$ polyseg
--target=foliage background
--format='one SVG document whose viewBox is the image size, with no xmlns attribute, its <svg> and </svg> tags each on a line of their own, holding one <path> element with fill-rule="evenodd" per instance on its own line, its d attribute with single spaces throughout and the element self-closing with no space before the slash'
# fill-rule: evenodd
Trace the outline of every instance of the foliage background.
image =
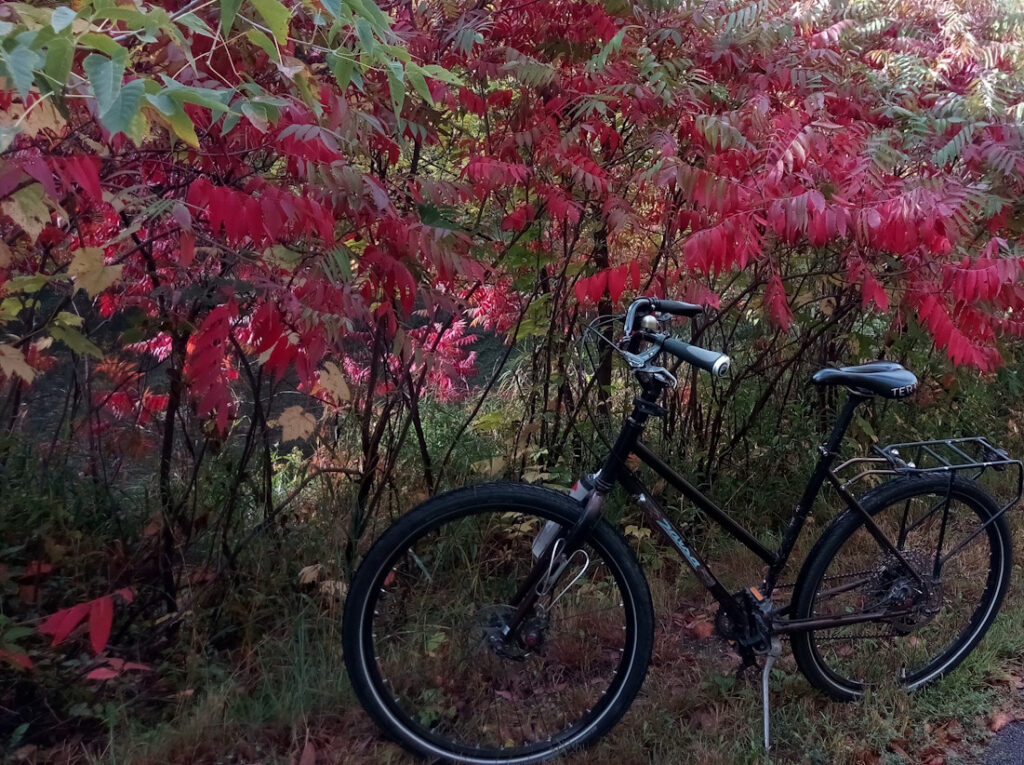
<svg viewBox="0 0 1024 765">
<path fill-rule="evenodd" d="M 880 405 L 856 422 L 851 451 L 917 434 L 985 432 L 1019 452 L 1020 239 L 1024 174 L 1021 7 L 995 0 L 675 3 L 566 0 L 394 3 L 365 0 L 83 0 L 72 3 L 0 3 L 0 412 L 3 497 L 0 738 L 10 749 L 64 746 L 116 758 L 118 737 L 141 721 L 198 719 L 212 708 L 249 724 L 284 723 L 346 703 L 344 680 L 315 678 L 312 668 L 332 666 L 332 620 L 352 567 L 375 532 L 419 497 L 466 481 L 500 477 L 567 485 L 592 462 L 633 394 L 608 355 L 580 356 L 580 323 L 616 313 L 637 293 L 701 301 L 708 317 L 678 331 L 735 357 L 734 376 L 717 384 L 688 373 L 652 443 L 669 458 L 684 461 L 737 515 L 771 539 L 836 401 L 805 383 L 818 366 L 887 357 L 907 363 L 925 383 L 916 408 Z M 673 565 L 650 554 L 648 564 L 672 582 Z"/>
</svg>

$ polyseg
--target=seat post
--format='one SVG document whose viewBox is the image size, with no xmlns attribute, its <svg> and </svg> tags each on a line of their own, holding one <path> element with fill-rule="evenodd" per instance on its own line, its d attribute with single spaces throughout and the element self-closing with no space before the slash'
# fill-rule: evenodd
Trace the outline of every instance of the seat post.
<svg viewBox="0 0 1024 765">
<path fill-rule="evenodd" d="M 824 446 L 829 454 L 833 454 L 837 452 L 853 418 L 855 410 L 860 403 L 871 397 L 852 389 L 848 389 L 848 396 L 838 416 L 833 429 Z"/>
</svg>

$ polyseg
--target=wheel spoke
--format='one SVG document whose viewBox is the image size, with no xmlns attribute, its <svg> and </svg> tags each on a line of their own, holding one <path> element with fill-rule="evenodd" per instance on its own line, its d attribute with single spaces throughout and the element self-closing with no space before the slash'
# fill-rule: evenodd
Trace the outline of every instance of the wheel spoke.
<svg viewBox="0 0 1024 765">
<path fill-rule="evenodd" d="M 638 600 L 624 595 L 621 568 L 603 547 L 587 541 L 582 555 L 594 565 L 570 566 L 555 589 L 557 599 L 548 612 L 534 609 L 509 637 L 504 627 L 515 611 L 514 595 L 535 564 L 531 549 L 534 538 L 550 517 L 500 509 L 488 511 L 474 507 L 446 522 L 424 523 L 430 529 L 404 538 L 401 549 L 380 576 L 381 586 L 372 617 L 372 664 L 389 691 L 389 715 L 409 731 L 447 751 L 497 752 L 501 758 L 546 750 L 572 734 L 596 713 L 607 714 L 609 690 L 625 682 L 623 674 L 641 636 L 649 646 L 650 638 L 632 629 L 625 603 Z M 630 555 L 622 542 L 622 555 Z"/>
<path fill-rule="evenodd" d="M 893 482 L 875 491 L 862 502 L 874 525 L 870 530 L 852 512 L 839 521 L 805 566 L 794 596 L 793 618 L 840 619 L 852 622 L 860 615 L 880 615 L 860 624 L 824 626 L 793 636 L 794 653 L 802 670 L 817 686 L 839 698 L 853 698 L 870 685 L 899 684 L 915 687 L 954 667 L 986 630 L 1005 584 L 1003 576 L 1005 522 L 985 523 L 997 512 L 995 503 L 970 482 L 941 476 Z M 942 557 L 943 549 L 957 550 L 957 555 Z M 881 543 L 879 532 L 893 542 Z"/>
</svg>

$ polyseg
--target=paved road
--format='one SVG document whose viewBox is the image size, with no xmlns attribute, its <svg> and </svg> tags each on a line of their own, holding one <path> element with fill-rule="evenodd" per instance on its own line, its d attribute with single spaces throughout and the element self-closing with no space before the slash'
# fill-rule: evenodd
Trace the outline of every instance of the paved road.
<svg viewBox="0 0 1024 765">
<path fill-rule="evenodd" d="M 1024 765 L 1024 722 L 1017 721 L 1006 725 L 991 741 L 988 749 L 984 755 L 982 761 L 983 765 Z"/>
</svg>

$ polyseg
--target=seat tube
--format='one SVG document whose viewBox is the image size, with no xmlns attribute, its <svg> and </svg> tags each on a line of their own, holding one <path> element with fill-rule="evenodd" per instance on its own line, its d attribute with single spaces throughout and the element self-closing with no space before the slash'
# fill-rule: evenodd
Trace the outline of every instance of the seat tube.
<svg viewBox="0 0 1024 765">
<path fill-rule="evenodd" d="M 857 406 L 869 397 L 851 390 L 828 438 L 819 448 L 820 454 L 812 473 L 783 535 L 777 556 L 777 561 L 770 569 L 764 581 L 764 593 L 769 596 L 776 585 L 778 576 L 788 560 L 811 509 L 835 459 L 839 448 L 852 420 Z"/>
</svg>

